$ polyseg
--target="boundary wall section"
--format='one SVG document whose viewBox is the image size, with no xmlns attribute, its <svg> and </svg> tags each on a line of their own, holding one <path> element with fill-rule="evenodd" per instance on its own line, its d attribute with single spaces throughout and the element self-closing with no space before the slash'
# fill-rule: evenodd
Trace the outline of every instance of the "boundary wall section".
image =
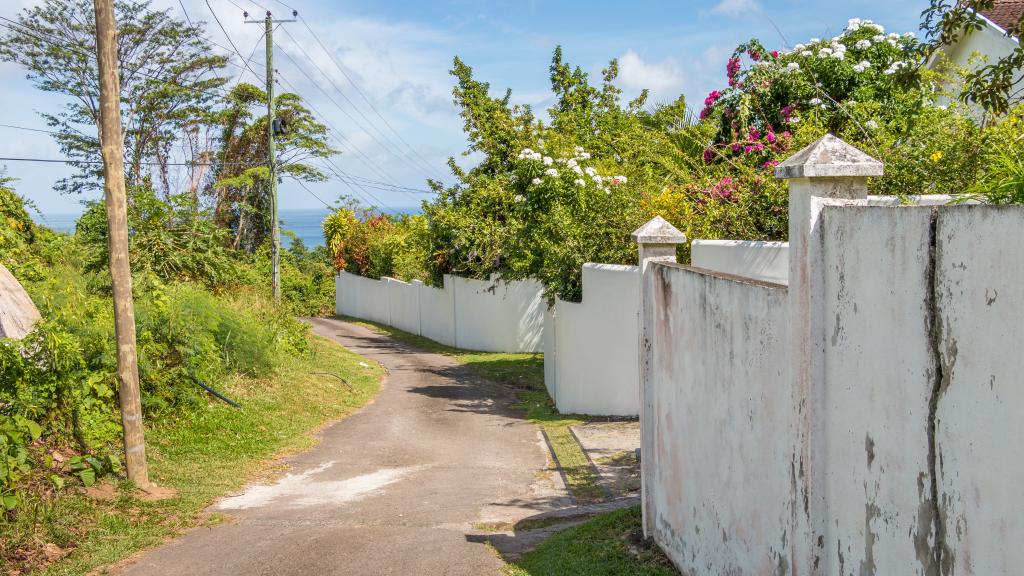
<svg viewBox="0 0 1024 576">
<path fill-rule="evenodd" d="M 685 574 L 860 576 L 896 574 L 1016 574 L 1024 559 L 1024 491 L 1024 418 L 1024 356 L 1018 352 L 1024 329 L 1024 206 L 945 205 L 925 196 L 918 207 L 867 197 L 867 178 L 881 174 L 882 164 L 829 134 L 777 167 L 776 175 L 790 180 L 788 286 L 673 263 L 668 248 L 683 237 L 659 224 L 657 234 L 640 234 L 641 278 L 640 367 L 644 528 Z"/>
<path fill-rule="evenodd" d="M 519 353 L 540 352 L 543 346 L 544 308 L 541 284 L 531 281 L 504 282 L 472 280 L 445 275 L 443 289 L 434 288 L 417 281 L 409 283 L 390 278 L 370 279 L 342 271 L 336 278 L 336 310 L 337 314 L 373 321 L 429 338 L 443 344 L 469 350 L 492 352 Z"/>
<path fill-rule="evenodd" d="M 639 414 L 639 342 L 638 337 L 639 267 L 631 266 L 587 263 L 582 268 L 583 302 L 577 303 L 558 300 L 545 316 L 545 384 L 559 412 L 634 417 Z"/>
</svg>

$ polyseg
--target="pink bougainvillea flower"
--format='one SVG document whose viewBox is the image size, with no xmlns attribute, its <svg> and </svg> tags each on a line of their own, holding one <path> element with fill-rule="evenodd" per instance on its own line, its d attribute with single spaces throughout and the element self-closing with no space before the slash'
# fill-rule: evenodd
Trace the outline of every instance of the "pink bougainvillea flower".
<svg viewBox="0 0 1024 576">
<path fill-rule="evenodd" d="M 771 51 L 772 58 L 779 58 L 779 52 L 776 50 Z"/>
<path fill-rule="evenodd" d="M 709 148 L 704 150 L 703 159 L 705 163 L 711 163 L 714 158 L 715 154 L 713 149 Z"/>
<path fill-rule="evenodd" d="M 774 132 L 768 132 L 765 138 L 768 143 L 773 144 L 776 142 L 777 138 Z"/>
<path fill-rule="evenodd" d="M 764 149 L 764 145 L 760 142 L 754 145 L 754 150 L 757 151 L 761 151 Z"/>
<path fill-rule="evenodd" d="M 750 128 L 749 132 L 748 133 L 748 139 L 753 140 L 758 140 L 760 137 L 760 131 L 755 128 Z"/>
<path fill-rule="evenodd" d="M 749 145 L 745 145 L 747 146 L 744 146 L 744 151 L 745 153 L 749 153 L 753 151 L 753 147 Z"/>
<path fill-rule="evenodd" d="M 734 152 L 739 152 L 741 149 L 741 144 L 737 142 L 733 142 L 735 143 L 732 143 L 731 147 Z"/>
</svg>

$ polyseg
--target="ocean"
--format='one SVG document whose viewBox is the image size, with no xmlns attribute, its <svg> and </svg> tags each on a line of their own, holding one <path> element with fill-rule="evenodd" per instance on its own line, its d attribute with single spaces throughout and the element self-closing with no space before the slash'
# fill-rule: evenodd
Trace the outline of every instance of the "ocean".
<svg viewBox="0 0 1024 576">
<path fill-rule="evenodd" d="M 282 232 L 289 231 L 295 234 L 308 249 L 324 244 L 321 225 L 323 221 L 330 212 L 324 207 L 323 209 L 303 209 L 281 210 L 280 215 Z M 73 233 L 79 214 L 67 214 L 54 213 L 50 214 L 33 214 L 34 220 L 38 223 L 60 232 Z M 389 214 L 412 214 L 421 212 L 418 207 L 388 209 Z M 283 233 L 282 242 L 285 247 L 290 246 L 291 240 Z"/>
</svg>

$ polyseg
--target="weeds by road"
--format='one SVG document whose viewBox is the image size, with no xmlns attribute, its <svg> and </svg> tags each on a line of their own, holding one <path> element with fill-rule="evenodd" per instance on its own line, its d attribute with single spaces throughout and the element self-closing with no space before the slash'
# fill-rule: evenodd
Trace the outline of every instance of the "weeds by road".
<svg viewBox="0 0 1024 576">
<path fill-rule="evenodd" d="M 4 576 L 35 572 L 66 575 L 84 574 L 98 566 L 117 562 L 193 526 L 217 524 L 221 519 L 218 515 L 204 515 L 202 511 L 216 498 L 237 490 L 261 474 L 274 474 L 280 470 L 268 467 L 266 462 L 280 455 L 309 448 L 316 442 L 312 433 L 326 423 L 351 413 L 376 395 L 383 372 L 381 367 L 323 338 L 313 337 L 311 355 L 290 360 L 273 377 L 255 380 L 239 379 L 223 391 L 244 406 L 240 411 L 218 402 L 207 409 L 150 426 L 146 434 L 151 476 L 159 485 L 174 488 L 178 495 L 165 501 L 145 501 L 124 486 L 103 485 L 79 494 L 54 497 L 33 496 L 26 513 L 20 514 L 14 524 L 0 524 L 0 563 Z M 353 387 L 352 392 L 336 378 L 312 373 L 329 372 L 344 377 Z"/>
<path fill-rule="evenodd" d="M 600 515 L 581 525 L 559 532 L 513 563 L 505 567 L 506 576 L 679 576 L 677 572 L 666 557 L 657 548 L 642 538 L 640 508 L 634 507 Z"/>
</svg>

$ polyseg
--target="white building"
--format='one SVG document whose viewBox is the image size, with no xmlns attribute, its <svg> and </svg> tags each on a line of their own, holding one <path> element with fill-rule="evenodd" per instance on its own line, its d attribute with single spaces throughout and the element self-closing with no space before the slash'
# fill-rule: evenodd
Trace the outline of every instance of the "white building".
<svg viewBox="0 0 1024 576">
<path fill-rule="evenodd" d="M 1009 35 L 1007 30 L 1013 29 L 1024 13 L 1024 0 L 995 0 L 993 7 L 989 10 L 982 11 L 979 15 L 983 24 L 981 29 L 968 32 L 955 43 L 944 47 L 928 62 L 931 67 L 937 66 L 946 61 L 958 67 L 973 69 L 995 62 L 1013 53 L 1019 47 L 1019 38 Z M 1024 87 L 1021 81 L 1024 76 L 1024 70 L 1018 70 L 1016 78 L 1018 88 Z M 1014 101 L 1019 101 L 1023 98 L 1019 93 Z"/>
</svg>

